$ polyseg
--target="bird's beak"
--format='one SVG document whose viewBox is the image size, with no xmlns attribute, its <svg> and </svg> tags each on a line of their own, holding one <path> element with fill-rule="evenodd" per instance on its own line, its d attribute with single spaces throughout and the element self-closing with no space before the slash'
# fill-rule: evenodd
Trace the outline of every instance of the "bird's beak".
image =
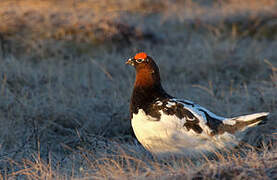
<svg viewBox="0 0 277 180">
<path fill-rule="evenodd" d="M 125 62 L 127 63 L 124 63 L 129 65 L 134 66 L 135 62 L 134 64 L 135 59 L 131 58 L 130 58 Z"/>
</svg>

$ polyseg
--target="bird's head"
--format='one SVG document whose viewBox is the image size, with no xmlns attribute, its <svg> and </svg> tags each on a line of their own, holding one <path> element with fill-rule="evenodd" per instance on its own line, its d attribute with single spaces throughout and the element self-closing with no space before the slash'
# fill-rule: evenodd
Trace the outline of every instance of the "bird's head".
<svg viewBox="0 0 277 180">
<path fill-rule="evenodd" d="M 137 53 L 134 57 L 129 58 L 126 62 L 126 64 L 133 66 L 136 70 L 136 80 L 135 84 L 138 86 L 143 86 L 157 84 L 157 83 L 160 84 L 160 78 L 159 71 L 158 67 L 152 58 L 145 53 L 143 52 L 139 52 L 141 53 Z"/>
<path fill-rule="evenodd" d="M 141 53 L 137 53 L 134 57 L 129 58 L 126 62 L 126 64 L 133 66 L 136 70 L 138 72 L 140 70 L 147 70 L 152 71 L 158 69 L 157 65 L 156 64 L 152 58 L 145 53 L 143 52 L 139 52 Z"/>
</svg>

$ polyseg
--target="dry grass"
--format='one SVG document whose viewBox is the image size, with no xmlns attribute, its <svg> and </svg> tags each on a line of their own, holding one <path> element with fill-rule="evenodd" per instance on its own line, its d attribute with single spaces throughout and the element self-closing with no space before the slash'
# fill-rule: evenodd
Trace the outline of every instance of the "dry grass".
<svg viewBox="0 0 277 180">
<path fill-rule="evenodd" d="M 15 170 L 11 173 L 4 172 L 1 177 L 8 178 L 51 179 L 140 179 L 191 179 L 195 178 L 208 179 L 247 179 L 251 178 L 266 179 L 276 179 L 276 173 L 277 163 L 276 156 L 276 147 L 268 146 L 263 148 L 263 152 L 259 153 L 254 149 L 249 148 L 246 150 L 238 152 L 218 153 L 212 158 L 208 158 L 204 156 L 197 159 L 192 160 L 185 157 L 170 157 L 166 160 L 160 160 L 150 155 L 137 145 L 133 144 L 126 144 L 124 145 L 113 142 L 102 146 L 100 145 L 93 149 L 89 146 L 84 148 L 79 148 L 76 150 L 69 149 L 73 152 L 64 159 L 59 159 L 61 158 L 50 153 L 46 160 L 43 160 L 40 153 L 34 153 L 27 159 L 23 158 L 20 162 L 13 160 L 8 160 L 11 166 L 19 168 L 21 170 Z M 267 147 L 271 147 L 273 149 L 268 151 Z"/>
<path fill-rule="evenodd" d="M 276 1 L 239 1 L 235 0 L 223 1 L 165 1 L 143 0 L 129 1 L 125 0 L 113 1 L 80 0 L 76 1 L 48 1 L 0 1 L 0 88 L 0 177 L 14 179 L 104 179 L 173 179 L 192 178 L 215 179 L 230 178 L 239 179 L 243 178 L 274 179 L 276 175 L 277 92 L 277 50 Z M 128 57 L 141 50 L 148 52 L 159 64 L 164 85 L 170 94 L 192 100 L 223 116 L 231 116 L 262 111 L 267 111 L 271 113 L 267 124 L 252 129 L 244 141 L 252 146 L 241 151 L 222 155 L 218 153 L 216 157 L 193 159 L 170 157 L 168 161 L 156 159 L 137 144 L 130 130 L 128 107 L 134 76 L 133 70 L 123 64 Z"/>
</svg>

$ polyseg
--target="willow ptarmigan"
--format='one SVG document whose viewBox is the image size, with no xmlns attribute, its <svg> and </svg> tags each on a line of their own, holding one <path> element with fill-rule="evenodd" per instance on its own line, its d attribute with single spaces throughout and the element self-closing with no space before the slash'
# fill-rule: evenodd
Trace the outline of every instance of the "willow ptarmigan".
<svg viewBox="0 0 277 180">
<path fill-rule="evenodd" d="M 269 113 L 265 112 L 231 118 L 227 118 L 216 115 L 205 108 L 188 100 L 178 99 L 166 93 L 161 84 L 159 71 L 158 67 L 152 58 L 145 53 L 142 52 L 137 54 L 132 58 L 128 59 L 126 63 L 134 67 L 136 71 L 136 78 L 130 104 L 130 114 L 132 127 L 139 142 L 148 150 L 156 155 L 179 154 L 189 154 L 214 152 L 216 150 L 228 147 L 232 147 L 238 144 L 245 134 L 244 131 L 248 128 L 257 125 L 267 117 Z"/>
</svg>

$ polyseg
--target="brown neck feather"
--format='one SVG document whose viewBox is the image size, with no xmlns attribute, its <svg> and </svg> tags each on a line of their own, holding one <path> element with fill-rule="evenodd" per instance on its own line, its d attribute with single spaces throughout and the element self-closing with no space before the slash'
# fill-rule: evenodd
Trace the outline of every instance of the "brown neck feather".
<svg viewBox="0 0 277 180">
<path fill-rule="evenodd" d="M 158 82 L 159 84 L 159 79 L 158 79 L 154 76 L 157 76 L 150 71 L 152 70 L 146 69 L 140 69 L 136 74 L 135 86 L 144 87 L 149 87 L 154 85 Z"/>
<path fill-rule="evenodd" d="M 146 113 L 149 106 L 149 105 L 155 101 L 155 99 L 159 98 L 161 100 L 165 98 L 171 98 L 171 96 L 166 93 L 162 87 L 160 80 L 159 72 L 158 69 L 150 69 L 144 68 L 142 69 L 137 69 L 136 76 L 135 86 L 133 90 L 130 106 L 131 120 L 132 118 L 132 114 L 134 113 L 138 114 L 138 109 L 143 109 Z"/>
<path fill-rule="evenodd" d="M 136 78 L 130 105 L 130 108 L 131 120 L 132 118 L 133 113 L 137 114 L 139 109 L 143 109 L 146 113 L 149 107 L 156 99 L 160 99 L 161 100 L 167 98 L 171 98 L 173 97 L 166 93 L 161 84 L 159 70 L 157 66 L 151 57 L 148 56 L 148 61 L 144 63 L 136 64 L 135 63 L 136 74 Z"/>
</svg>

